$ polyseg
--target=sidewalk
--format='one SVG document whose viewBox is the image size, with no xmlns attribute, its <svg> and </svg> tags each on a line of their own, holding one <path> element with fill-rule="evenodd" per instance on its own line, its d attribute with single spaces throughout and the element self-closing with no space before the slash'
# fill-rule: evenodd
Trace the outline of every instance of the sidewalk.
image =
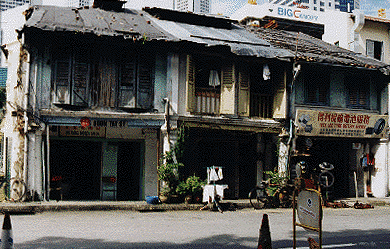
<svg viewBox="0 0 390 249">
<path fill-rule="evenodd" d="M 196 210 L 200 210 L 205 204 L 187 204 L 183 203 L 173 204 L 147 204 L 146 201 L 47 201 L 45 202 L 4 202 L 0 203 L 0 212 L 21 213 L 36 213 L 50 211 L 98 211 L 121 210 L 138 211 L 140 212 L 161 211 Z M 226 208 L 233 207 L 236 209 L 251 208 L 251 205 L 248 199 L 244 200 L 225 200 L 220 203 Z"/>
<path fill-rule="evenodd" d="M 124 210 L 144 212 L 148 212 L 152 211 L 156 212 L 161 211 L 195 210 L 199 211 L 203 204 L 186 204 L 182 203 L 176 204 L 155 204 L 157 205 L 148 204 L 144 201 L 57 201 L 48 201 L 46 202 L 18 202 L 14 203 L 10 202 L 6 202 L 0 203 L 0 212 L 4 213 L 5 212 L 25 214 L 30 214 L 49 211 L 99 211 L 120 210 Z M 240 199 L 238 200 L 223 200 L 221 203 L 225 209 L 235 209 L 252 208 L 249 199 Z M 373 206 L 390 206 L 390 197 L 382 198 L 369 198 L 361 197 L 357 199 L 359 203 L 369 204 Z M 351 207 L 356 202 L 356 198 L 346 198 L 348 199 L 337 200 L 345 202 Z"/>
</svg>

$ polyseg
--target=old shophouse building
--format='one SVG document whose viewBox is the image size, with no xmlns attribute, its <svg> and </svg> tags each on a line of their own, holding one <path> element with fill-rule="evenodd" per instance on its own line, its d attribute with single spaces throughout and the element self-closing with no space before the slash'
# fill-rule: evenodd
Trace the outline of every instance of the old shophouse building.
<svg viewBox="0 0 390 249">
<path fill-rule="evenodd" d="M 168 151 L 176 139 L 177 127 L 186 127 L 187 137 L 183 175 L 196 174 L 206 179 L 206 166 L 222 165 L 229 190 L 226 196 L 231 198 L 246 197 L 250 188 L 254 186 L 263 169 L 272 169 L 277 163 L 276 148 L 279 134 L 284 126 L 286 98 L 285 84 L 287 65 L 294 54 L 283 49 L 276 48 L 228 19 L 160 9 L 148 9 L 141 11 L 122 9 L 119 0 L 117 4 L 104 8 L 74 8 L 47 6 L 34 6 L 15 16 L 24 19 L 2 48 L 7 60 L 9 76 L 7 84 L 7 109 L 2 128 L 4 135 L 4 173 L 7 179 L 25 180 L 30 196 L 34 199 L 52 199 L 51 192 L 57 181 L 61 181 L 63 200 L 142 200 L 147 195 L 156 195 L 158 191 L 157 167 L 164 151 Z M 6 194 L 17 199 L 18 188 L 5 189 Z"/>
</svg>

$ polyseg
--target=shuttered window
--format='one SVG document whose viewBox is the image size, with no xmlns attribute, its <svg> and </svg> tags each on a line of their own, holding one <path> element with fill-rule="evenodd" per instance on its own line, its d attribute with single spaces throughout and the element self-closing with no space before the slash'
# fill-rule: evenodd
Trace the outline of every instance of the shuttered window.
<svg viewBox="0 0 390 249">
<path fill-rule="evenodd" d="M 54 103 L 61 104 L 73 105 L 82 106 L 87 106 L 89 99 L 88 91 L 90 76 L 90 65 L 88 61 L 88 55 L 84 54 L 75 53 L 69 52 L 63 52 L 59 53 L 57 58 L 55 58 L 54 71 Z"/>
<path fill-rule="evenodd" d="M 152 54 L 144 55 L 129 54 L 123 58 L 120 66 L 119 89 L 119 107 L 127 108 L 148 109 L 152 108 L 153 96 L 153 85 L 154 79 L 153 77 L 155 58 Z"/>
<path fill-rule="evenodd" d="M 367 56 L 374 58 L 378 60 L 382 60 L 382 52 L 383 42 L 370 40 L 366 40 L 366 52 Z"/>
<path fill-rule="evenodd" d="M 53 51 L 53 89 L 52 93 L 53 99 L 53 103 L 62 105 L 83 106 L 83 107 L 92 105 L 139 109 L 148 110 L 152 108 L 153 102 L 154 70 L 154 66 L 156 59 L 154 54 L 148 53 L 139 54 L 133 53 L 128 53 L 120 59 L 112 55 L 103 56 L 96 54 L 93 61 L 87 50 L 69 49 L 59 49 Z M 93 99 L 91 96 L 93 92 Z"/>
<path fill-rule="evenodd" d="M 369 77 L 360 76 L 356 75 L 347 75 L 346 78 L 346 84 L 348 91 L 348 104 L 350 108 L 370 109 L 369 108 L 370 85 L 370 81 Z"/>
<path fill-rule="evenodd" d="M 306 71 L 304 75 L 305 95 L 305 101 L 307 104 L 322 105 L 328 105 L 329 101 L 329 91 L 330 79 L 329 74 L 326 70 L 317 68 L 313 68 Z"/>
</svg>

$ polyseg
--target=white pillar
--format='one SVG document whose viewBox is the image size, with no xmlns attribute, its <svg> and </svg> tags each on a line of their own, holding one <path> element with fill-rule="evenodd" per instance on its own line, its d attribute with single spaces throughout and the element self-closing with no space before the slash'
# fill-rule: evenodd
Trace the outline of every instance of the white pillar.
<svg viewBox="0 0 390 249">
<path fill-rule="evenodd" d="M 288 164 L 287 166 L 288 160 L 288 147 L 286 143 L 282 140 L 279 142 L 279 146 L 278 163 L 278 168 L 279 176 L 283 177 L 287 177 L 288 175 Z"/>
<path fill-rule="evenodd" d="M 375 169 L 372 173 L 371 183 L 373 196 L 376 197 L 386 197 L 388 193 L 388 185 L 387 172 L 388 168 L 387 166 L 388 158 L 387 154 L 388 150 L 388 139 L 381 139 L 379 144 L 375 145 L 372 150 L 375 154 Z"/>
</svg>

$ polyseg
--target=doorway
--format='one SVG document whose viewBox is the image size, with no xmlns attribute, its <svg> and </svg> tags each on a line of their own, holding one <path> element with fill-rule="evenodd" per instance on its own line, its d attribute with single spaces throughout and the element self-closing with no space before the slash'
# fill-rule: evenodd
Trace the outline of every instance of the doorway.
<svg viewBox="0 0 390 249">
<path fill-rule="evenodd" d="M 101 158 L 101 142 L 97 142 L 84 140 L 52 140 L 50 150 L 50 189 L 52 189 L 51 194 L 51 199 L 74 200 L 98 200 L 100 197 L 100 180 Z M 61 190 L 56 192 L 55 190 Z"/>
</svg>

